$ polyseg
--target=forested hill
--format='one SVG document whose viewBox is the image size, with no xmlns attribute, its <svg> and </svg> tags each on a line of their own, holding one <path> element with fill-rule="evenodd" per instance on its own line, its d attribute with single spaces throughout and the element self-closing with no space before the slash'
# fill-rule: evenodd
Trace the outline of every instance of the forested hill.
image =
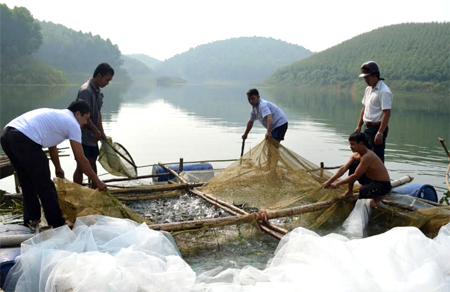
<svg viewBox="0 0 450 292">
<path fill-rule="evenodd" d="M 102 39 L 100 36 L 73 30 L 59 24 L 55 24 L 51 22 L 39 21 L 43 38 L 43 42 L 34 56 L 38 60 L 43 62 L 65 73 L 68 77 L 70 82 L 78 83 L 92 76 L 94 70 L 99 63 L 106 62 L 110 64 L 115 70 L 114 81 L 123 81 L 129 79 L 126 71 L 119 69 L 123 62 L 121 52 L 118 46 L 111 43 L 109 39 Z"/>
<path fill-rule="evenodd" d="M 204 44 L 164 61 L 158 68 L 159 75 L 171 75 L 186 79 L 191 82 L 201 81 L 224 80 L 235 81 L 249 83 L 262 80 L 267 77 L 279 68 L 312 55 L 312 52 L 300 46 L 271 38 L 255 37 L 240 37 Z"/>
<path fill-rule="evenodd" d="M 38 62 L 33 58 L 32 54 L 38 50 L 43 41 L 39 23 L 34 19 L 29 11 L 23 7 L 15 7 L 11 9 L 6 5 L 0 3 L 0 62 L 1 66 L 0 75 L 0 84 L 59 84 L 68 82 L 66 76 L 61 72 L 44 63 Z"/>
<path fill-rule="evenodd" d="M 152 70 L 154 70 L 163 62 L 147 55 L 143 54 L 130 54 L 126 56 L 136 59 L 141 62 L 146 65 L 146 66 Z"/>
<path fill-rule="evenodd" d="M 441 91 L 448 90 L 450 83 L 450 22 L 442 23 L 407 23 L 383 27 L 360 35 L 324 51 L 280 69 L 264 81 L 269 84 L 311 85 L 351 86 L 357 81 L 361 64 L 369 60 L 374 60 L 380 65 L 381 77 L 385 77 L 387 83 L 399 89 L 423 89 Z"/>
</svg>

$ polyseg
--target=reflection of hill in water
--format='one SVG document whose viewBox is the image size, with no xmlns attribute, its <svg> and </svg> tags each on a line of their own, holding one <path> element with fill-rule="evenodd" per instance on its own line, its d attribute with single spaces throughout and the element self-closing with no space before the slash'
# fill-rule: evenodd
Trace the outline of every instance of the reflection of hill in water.
<svg viewBox="0 0 450 292">
<path fill-rule="evenodd" d="M 207 119 L 214 123 L 220 122 L 226 125 L 244 127 L 249 118 L 250 108 L 245 93 L 251 86 L 188 85 L 177 87 L 169 87 L 131 86 L 127 88 L 112 84 L 104 88 L 105 97 L 103 111 L 103 116 L 106 121 L 111 119 L 111 114 L 118 112 L 122 103 L 144 104 L 161 99 L 193 115 Z M 290 121 L 314 120 L 322 123 L 345 136 L 354 130 L 362 105 L 360 101 L 362 92 L 352 97 L 350 93 L 321 90 L 309 88 L 308 90 L 286 87 L 281 89 L 267 88 L 260 88 L 261 96 L 275 103 L 282 108 Z M 400 145 L 407 143 L 415 145 L 432 146 L 441 147 L 437 142 L 437 136 L 449 140 L 450 108 L 450 102 L 447 96 L 431 96 L 427 93 L 408 93 L 394 92 L 393 108 L 388 142 Z M 8 122 L 19 115 L 27 111 L 42 107 L 57 108 L 65 108 L 75 99 L 79 86 L 70 87 L 60 86 L 0 86 L 0 124 L 2 128 Z"/>
<path fill-rule="evenodd" d="M 0 86 L 0 126 L 3 128 L 9 121 L 26 112 L 39 108 L 48 108 L 65 109 L 76 98 L 79 86 Z M 125 87 L 112 85 L 107 87 L 103 90 L 105 94 L 104 111 L 107 120 L 110 112 L 117 112 L 122 101 L 121 99 L 124 95 Z"/>
<path fill-rule="evenodd" d="M 250 109 L 245 93 L 251 87 L 247 86 L 228 86 L 188 85 L 183 87 L 169 88 L 154 87 L 150 90 L 142 88 L 130 88 L 134 93 L 132 99 L 138 103 L 147 103 L 154 100 L 163 99 L 171 104 L 197 116 L 215 121 L 220 120 L 244 127 L 248 120 Z M 268 88 L 260 88 L 260 95 L 281 107 L 291 121 L 312 120 L 318 121 L 334 129 L 345 136 L 354 130 L 362 107 L 361 101 L 362 93 L 352 96 L 350 92 L 341 92 L 313 89 L 284 88 L 280 89 Z M 415 145 L 436 146 L 437 137 L 449 134 L 448 126 L 450 122 L 450 100 L 444 96 L 431 96 L 427 93 L 410 93 L 394 92 L 394 100 L 388 142 L 401 145 L 406 141 Z M 138 93 L 144 90 L 143 94 Z"/>
</svg>

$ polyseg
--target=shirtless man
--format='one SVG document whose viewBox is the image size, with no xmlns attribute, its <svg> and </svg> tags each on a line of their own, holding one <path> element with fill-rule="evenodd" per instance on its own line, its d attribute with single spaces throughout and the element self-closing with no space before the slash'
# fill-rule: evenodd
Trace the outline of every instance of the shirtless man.
<svg viewBox="0 0 450 292">
<path fill-rule="evenodd" d="M 372 151 L 368 149 L 366 135 L 360 132 L 355 132 L 349 136 L 350 147 L 353 153 L 347 163 L 340 168 L 335 175 L 334 175 L 322 185 L 322 188 L 330 188 L 335 189 L 344 184 L 348 184 L 348 191 L 342 195 L 341 198 L 347 198 L 353 196 L 353 186 L 356 179 L 362 186 L 359 192 L 359 199 L 373 199 L 371 202 L 371 207 L 377 208 L 378 204 L 391 189 L 390 177 L 386 168 L 380 158 Z M 335 181 L 348 171 L 349 171 L 349 176 L 343 180 Z"/>
</svg>

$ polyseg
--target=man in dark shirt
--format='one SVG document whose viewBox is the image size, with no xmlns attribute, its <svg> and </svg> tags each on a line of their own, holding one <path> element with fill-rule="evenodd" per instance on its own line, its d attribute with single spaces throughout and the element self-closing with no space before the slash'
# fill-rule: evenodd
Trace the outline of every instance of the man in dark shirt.
<svg viewBox="0 0 450 292">
<path fill-rule="evenodd" d="M 103 128 L 102 122 L 101 109 L 103 102 L 103 94 L 100 89 L 108 85 L 113 78 L 114 74 L 113 68 L 108 63 L 102 63 L 97 66 L 93 74 L 93 77 L 83 84 L 78 91 L 77 100 L 84 100 L 90 105 L 91 111 L 91 116 L 86 125 L 82 130 L 82 144 L 84 153 L 96 175 L 97 173 L 96 162 L 99 152 L 98 141 L 102 138 L 106 138 Z M 78 164 L 73 176 L 73 181 L 79 184 L 82 184 L 83 178 L 83 172 Z M 98 187 L 94 181 L 91 186 L 94 189 Z"/>
</svg>

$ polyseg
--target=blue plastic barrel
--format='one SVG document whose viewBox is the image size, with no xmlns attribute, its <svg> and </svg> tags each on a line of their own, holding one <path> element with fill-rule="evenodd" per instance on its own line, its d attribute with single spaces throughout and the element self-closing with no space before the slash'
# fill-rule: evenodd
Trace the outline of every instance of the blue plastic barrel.
<svg viewBox="0 0 450 292">
<path fill-rule="evenodd" d="M 187 163 L 183 164 L 183 171 L 192 171 L 209 170 L 213 170 L 213 166 L 209 163 Z M 152 170 L 152 174 L 159 174 L 165 173 L 169 172 L 159 165 L 154 165 Z M 174 178 L 174 175 L 170 174 L 171 175 L 157 177 L 152 179 L 155 182 L 162 182 L 167 181 Z M 178 173 L 179 171 L 179 164 L 168 164 L 166 166 Z"/>
<path fill-rule="evenodd" d="M 426 184 L 414 184 L 410 183 L 405 185 L 394 188 L 390 191 L 393 193 L 409 195 L 414 197 L 423 199 L 435 202 L 439 202 L 438 201 L 437 193 L 433 186 Z"/>
<path fill-rule="evenodd" d="M 15 262 L 15 258 L 20 255 L 21 248 L 19 247 L 12 247 L 10 248 L 1 248 L 0 251 L 0 288 L 4 287 L 6 277 L 11 268 L 14 266 Z"/>
</svg>

